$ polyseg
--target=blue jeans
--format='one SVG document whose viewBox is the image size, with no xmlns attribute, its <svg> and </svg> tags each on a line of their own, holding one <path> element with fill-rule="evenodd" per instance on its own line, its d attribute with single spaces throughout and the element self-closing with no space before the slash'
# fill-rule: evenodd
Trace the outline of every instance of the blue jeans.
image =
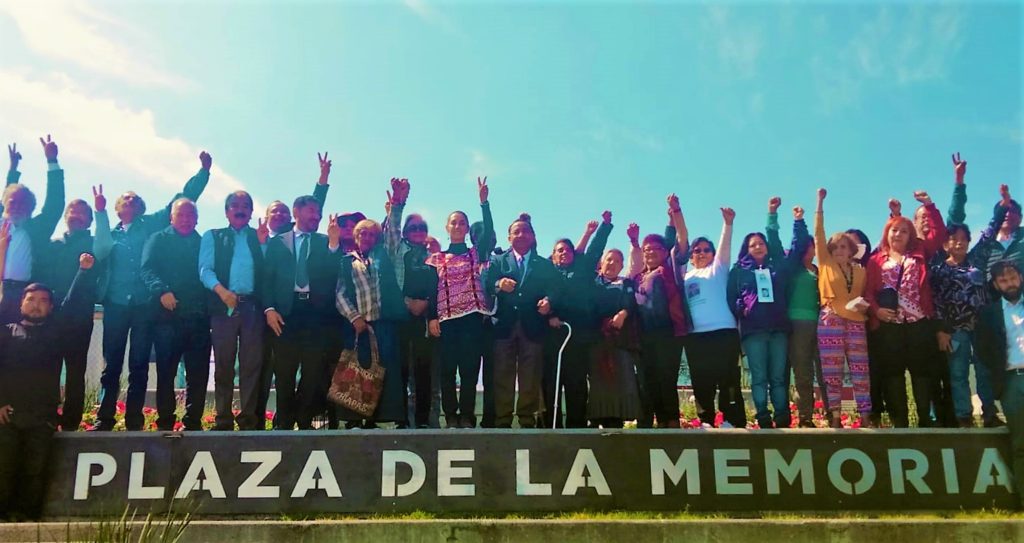
<svg viewBox="0 0 1024 543">
<path fill-rule="evenodd" d="M 756 418 L 761 428 L 771 428 L 773 420 L 776 427 L 789 428 L 791 421 L 791 414 L 789 409 L 788 398 L 787 334 L 783 332 L 761 332 L 748 335 L 742 341 L 743 350 L 747 358 L 751 381 L 752 396 L 756 412 Z M 770 396 L 774 417 L 768 412 L 768 400 Z"/>
<path fill-rule="evenodd" d="M 973 412 L 969 376 L 970 365 L 974 364 L 975 372 L 977 393 L 982 403 L 983 417 L 987 419 L 994 417 L 996 413 L 989 369 L 977 359 L 974 347 L 974 333 L 960 330 L 952 335 L 953 351 L 949 356 L 949 367 L 951 382 L 952 396 L 956 417 L 960 419 L 972 418 Z"/>
<path fill-rule="evenodd" d="M 116 404 L 120 391 L 120 380 L 125 358 L 125 353 L 130 335 L 130 348 L 128 362 L 129 371 L 125 418 L 125 429 L 131 431 L 142 430 L 143 420 L 142 409 L 145 401 L 150 357 L 153 339 L 154 315 L 152 305 L 130 305 L 104 304 L 103 325 L 103 355 L 105 363 L 101 376 L 100 406 L 97 415 L 97 423 L 110 430 L 115 423 Z"/>
</svg>

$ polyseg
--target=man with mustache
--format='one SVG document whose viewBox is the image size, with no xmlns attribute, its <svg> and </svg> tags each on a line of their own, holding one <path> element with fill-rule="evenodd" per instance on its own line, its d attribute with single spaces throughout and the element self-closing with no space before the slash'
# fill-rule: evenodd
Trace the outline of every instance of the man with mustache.
<svg viewBox="0 0 1024 543">
<path fill-rule="evenodd" d="M 105 264 L 100 271 L 97 300 L 103 303 L 103 355 L 105 363 L 101 377 L 100 406 L 93 431 L 110 431 L 114 428 L 116 404 L 120 391 L 120 382 L 129 334 L 131 339 L 128 363 L 129 372 L 125 419 L 125 429 L 131 431 L 142 430 L 143 420 L 142 410 L 147 387 L 149 363 L 154 331 L 152 296 L 141 277 L 140 270 L 144 245 L 150 236 L 170 225 L 171 205 L 180 198 L 186 198 L 194 202 L 201 196 L 209 180 L 213 157 L 203 150 L 198 156 L 202 167 L 185 185 L 181 193 L 172 198 L 166 207 L 152 214 L 146 215 L 146 204 L 137 193 L 128 191 L 119 196 L 115 204 L 115 212 L 120 220 L 113 230 L 98 227 L 94 244 L 96 259 Z M 100 215 L 107 212 L 96 210 L 97 222 L 101 223 Z"/>
<path fill-rule="evenodd" d="M 260 246 L 266 243 L 268 233 L 266 227 L 258 231 L 249 226 L 253 210 L 253 200 L 246 191 L 237 191 L 228 195 L 224 205 L 229 227 L 209 230 L 202 237 L 199 258 L 199 275 L 204 286 L 210 291 L 209 300 L 210 322 L 215 363 L 215 391 L 216 415 L 215 430 L 233 431 L 236 421 L 240 430 L 254 430 L 263 423 L 263 413 L 256 410 L 262 363 L 262 337 L 265 324 L 260 303 L 259 289 L 263 263 L 263 251 Z M 236 355 L 238 359 L 240 412 L 236 418 L 232 413 Z"/>
<path fill-rule="evenodd" d="M 0 513 L 15 518 L 38 518 L 43 504 L 49 453 L 53 432 L 58 421 L 59 385 L 62 358 L 60 350 L 62 322 L 67 316 L 92 306 L 94 281 L 89 275 L 95 261 L 91 255 L 84 253 L 80 255 L 80 265 L 66 298 L 55 308 L 52 290 L 41 283 L 32 283 L 25 288 L 20 301 L 21 321 L 0 327 Z M 0 227 L 0 249 L 7 249 L 7 226 Z"/>
<path fill-rule="evenodd" d="M 17 169 L 21 156 L 15 145 L 9 146 L 10 167 L 7 178 L 7 186 L 3 193 L 3 220 L 11 223 L 10 234 L 11 238 L 5 266 L 2 272 L 3 286 L 0 301 L 0 324 L 20 321 L 20 302 L 22 290 L 39 276 L 43 267 L 43 257 L 50 239 L 60 219 L 65 200 L 64 173 L 57 161 L 58 147 L 48 134 L 47 139 L 39 138 L 48 164 L 46 197 L 40 214 L 32 217 L 36 204 L 36 197 L 27 186 L 19 183 L 20 173 Z"/>
<path fill-rule="evenodd" d="M 989 367 L 995 396 L 1000 398 L 1003 411 L 1010 431 L 1012 464 L 1018 495 L 1024 505 L 1024 301 L 1021 296 L 1022 278 L 1020 265 L 1014 260 L 1003 260 L 995 263 L 990 269 L 993 287 L 999 292 L 1000 298 L 985 306 L 980 313 L 976 331 L 979 358 Z"/>
</svg>

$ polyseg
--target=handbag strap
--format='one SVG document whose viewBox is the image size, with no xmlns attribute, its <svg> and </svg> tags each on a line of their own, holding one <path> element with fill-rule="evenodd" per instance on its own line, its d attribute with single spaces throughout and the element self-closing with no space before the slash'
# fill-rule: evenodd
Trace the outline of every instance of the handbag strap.
<svg viewBox="0 0 1024 543">
<path fill-rule="evenodd" d="M 378 342 L 373 327 L 368 322 L 366 332 L 369 336 L 371 356 L 371 370 L 375 367 L 380 367 Z M 357 334 L 355 341 L 354 348 L 357 354 L 358 352 L 358 347 L 359 337 Z"/>
</svg>

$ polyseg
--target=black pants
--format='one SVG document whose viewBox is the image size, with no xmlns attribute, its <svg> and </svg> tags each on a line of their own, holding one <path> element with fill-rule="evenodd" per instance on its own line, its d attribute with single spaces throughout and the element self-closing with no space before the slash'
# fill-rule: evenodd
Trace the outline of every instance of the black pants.
<svg viewBox="0 0 1024 543">
<path fill-rule="evenodd" d="M 477 312 L 457 318 L 446 320 L 441 323 L 442 340 L 441 345 L 441 387 L 443 412 L 448 426 L 476 427 L 475 409 L 476 391 L 485 346 L 483 340 L 483 316 Z M 456 392 L 456 372 L 459 378 L 459 388 Z"/>
<path fill-rule="evenodd" d="M 85 390 L 85 377 L 88 355 L 93 328 L 91 309 L 88 319 L 68 325 L 62 329 L 63 342 L 61 346 L 65 372 L 64 396 L 60 424 L 62 431 L 76 431 L 79 427 L 83 417 Z"/>
<path fill-rule="evenodd" d="M 718 410 L 722 412 L 725 420 L 737 428 L 744 428 L 746 424 L 746 416 L 740 381 L 740 339 L 737 329 L 724 329 L 691 334 L 686 338 L 685 345 L 693 392 L 699 418 L 704 423 L 714 425 L 716 414 L 714 405 L 716 390 L 718 394 Z"/>
<path fill-rule="evenodd" d="M 561 369 L 561 377 L 559 381 L 559 402 L 555 402 L 558 359 L 559 352 L 568 332 L 564 327 L 551 332 L 545 340 L 543 385 L 545 411 L 543 417 L 544 428 L 560 427 L 571 428 L 587 428 L 588 383 L 591 351 L 594 340 L 577 327 L 574 331 L 574 336 L 566 346 L 562 354 Z M 565 416 L 563 422 L 562 409 L 562 399 L 565 405 Z"/>
<path fill-rule="evenodd" d="M 277 342 L 277 338 L 273 331 L 266 325 L 264 320 L 264 326 L 261 343 L 262 351 L 262 362 L 256 401 L 254 407 L 256 416 L 259 421 L 253 430 L 266 430 L 266 416 L 270 393 L 273 383 L 275 347 Z"/>
<path fill-rule="evenodd" d="M 942 366 L 933 355 L 936 342 L 933 323 L 927 320 L 899 324 L 881 323 L 875 334 L 879 369 L 881 376 L 885 403 L 894 426 L 900 428 L 909 427 L 908 401 L 906 391 L 905 371 L 910 370 L 911 384 L 915 401 L 919 427 L 932 426 L 931 409 L 940 378 L 938 366 Z"/>
<path fill-rule="evenodd" d="M 438 362 L 437 357 L 437 340 L 427 334 L 427 321 L 422 317 L 413 317 L 401 325 L 399 334 L 400 344 L 400 355 L 405 376 L 404 382 L 410 393 L 407 399 L 412 398 L 412 409 L 406 408 L 406 413 L 411 416 L 411 422 L 418 427 L 428 427 L 430 423 L 430 414 L 433 406 L 434 396 L 435 366 Z"/>
<path fill-rule="evenodd" d="M 324 377 L 316 394 L 318 403 L 314 409 L 315 414 L 326 413 L 328 429 L 339 429 L 339 420 L 337 406 L 327 398 L 327 392 L 329 388 L 342 351 L 353 346 L 355 334 L 354 329 L 349 321 L 340 315 L 332 315 L 321 320 L 324 326 L 323 339 L 324 343 L 323 356 Z"/>
<path fill-rule="evenodd" d="M 184 359 L 186 378 L 185 414 L 182 420 L 185 430 L 201 431 L 210 367 L 211 340 L 208 317 L 203 316 L 185 316 L 157 322 L 154 329 L 154 345 L 156 356 L 158 429 L 163 430 L 172 430 L 176 421 L 175 380 L 179 363 Z"/>
<path fill-rule="evenodd" d="M 230 316 L 226 314 L 213 315 L 210 320 L 211 331 L 215 362 L 215 384 L 216 430 L 233 430 L 236 422 L 240 430 L 252 430 L 264 422 L 263 415 L 257 413 L 256 406 L 261 380 L 263 343 L 261 338 L 266 323 L 263 313 L 256 300 L 247 300 L 239 303 Z M 235 374 L 236 359 L 238 368 L 239 412 L 236 418 L 232 410 L 235 386 Z"/>
<path fill-rule="evenodd" d="M 482 336 L 483 348 L 482 374 L 483 384 L 483 405 L 481 422 L 480 426 L 484 428 L 493 428 L 495 423 L 494 374 L 494 342 L 493 327 L 489 319 L 485 319 Z"/>
<path fill-rule="evenodd" d="M 682 338 L 675 337 L 671 331 L 646 332 L 641 337 L 641 354 L 637 368 L 641 391 L 641 417 L 638 421 L 638 428 L 652 428 L 655 416 L 660 428 L 679 428 L 679 407 L 677 387 L 683 345 Z"/>
<path fill-rule="evenodd" d="M 880 356 L 878 352 L 878 345 L 877 332 L 869 329 L 866 334 L 869 359 L 869 373 L 871 405 L 871 416 L 880 418 L 886 410 L 884 390 L 884 381 L 883 374 L 881 370 L 882 364 Z"/>
<path fill-rule="evenodd" d="M 49 464 L 48 460 L 54 429 L 51 425 L 43 422 L 22 425 L 16 421 L 0 426 L 0 517 L 23 516 L 29 519 L 37 519 L 40 515 L 42 508 Z"/>
<path fill-rule="evenodd" d="M 324 366 L 325 330 L 321 323 L 321 316 L 307 300 L 296 299 L 290 314 L 284 318 L 285 324 L 281 335 L 276 343 L 274 357 L 277 407 L 274 428 L 280 430 L 290 430 L 297 424 L 300 429 L 312 429 L 312 418 L 323 404 L 320 400 L 319 392 L 326 389 L 324 382 L 326 370 Z M 297 373 L 301 367 L 301 378 L 296 386 Z"/>
</svg>

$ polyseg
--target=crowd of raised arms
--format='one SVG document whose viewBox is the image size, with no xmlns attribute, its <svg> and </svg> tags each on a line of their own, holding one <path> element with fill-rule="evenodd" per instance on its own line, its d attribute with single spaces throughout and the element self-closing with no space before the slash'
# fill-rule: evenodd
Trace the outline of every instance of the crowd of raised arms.
<svg viewBox="0 0 1024 543">
<path fill-rule="evenodd" d="M 490 184 L 478 178 L 479 212 L 451 211 L 442 226 L 448 245 L 431 236 L 405 178 L 393 178 L 386 187 L 385 217 L 379 222 L 358 211 L 329 214 L 325 235 L 319 231 L 332 163 L 319 156 L 320 175 L 311 195 L 271 203 L 252 227 L 253 199 L 244 191 L 232 192 L 224 202 L 227 225 L 198 233 L 196 204 L 209 180 L 212 157 L 203 151 L 198 171 L 166 206 L 149 215 L 143 197 L 129 190 L 116 198 L 112 227 L 102 185 L 93 188 L 92 204 L 79 198 L 65 203 L 64 175 L 55 141 L 40 138 L 48 166 L 45 197 L 40 214 L 29 184 L 19 183 L 21 152 L 11 144 L 0 241 L 3 286 L 0 310 L 0 427 L 113 431 L 127 353 L 124 429 L 142 430 L 151 352 L 155 352 L 157 430 L 201 430 L 213 348 L 215 430 L 263 430 L 271 389 L 276 390 L 273 429 L 361 427 L 431 428 L 451 428 L 620 427 L 633 420 L 639 428 L 679 428 L 678 377 L 687 364 L 698 416 L 705 427 L 812 428 L 816 386 L 830 425 L 842 428 L 842 384 L 849 379 L 861 427 L 879 427 L 886 412 L 891 426 L 974 426 L 970 366 L 985 426 L 1002 425 L 995 406 L 1006 371 L 1024 367 L 1024 339 L 985 340 L 983 308 L 992 303 L 1018 304 L 1024 253 L 1020 206 L 1002 184 L 991 216 L 972 218 L 989 224 L 973 245 L 965 215 L 967 162 L 953 155 L 954 196 L 945 219 L 926 191 L 914 192 L 918 208 L 904 217 L 899 201 L 880 202 L 878 224 L 826 226 L 827 190 L 818 188 L 813 218 L 792 207 L 792 241 L 785 247 L 780 232 L 780 197 L 768 198 L 764 231 L 745 233 L 734 248 L 734 210 L 724 206 L 719 236 L 692 236 L 676 194 L 667 197 L 667 225 L 644 235 L 634 222 L 625 228 L 630 244 L 625 250 L 606 247 L 614 223 L 610 210 L 587 224 L 578 242 L 561 238 L 550 249 L 537 246 L 529 214 L 511 220 L 501 249 L 489 205 Z M 328 402 L 327 393 L 341 353 L 354 348 L 368 368 L 372 343 L 386 372 L 377 409 L 369 417 Z M 83 422 L 86 365 L 96 303 L 103 305 L 102 353 L 105 361 L 96 420 Z M 181 361 L 185 369 L 184 415 L 179 422 L 175 381 Z M 745 359 L 755 420 L 749 420 L 740 381 Z M 477 387 L 482 368 L 483 416 L 477 421 Z M 62 215 L 67 232 L 51 240 Z M 882 233 L 874 250 L 865 231 Z M 916 413 L 909 413 L 907 371 Z"/>
</svg>

